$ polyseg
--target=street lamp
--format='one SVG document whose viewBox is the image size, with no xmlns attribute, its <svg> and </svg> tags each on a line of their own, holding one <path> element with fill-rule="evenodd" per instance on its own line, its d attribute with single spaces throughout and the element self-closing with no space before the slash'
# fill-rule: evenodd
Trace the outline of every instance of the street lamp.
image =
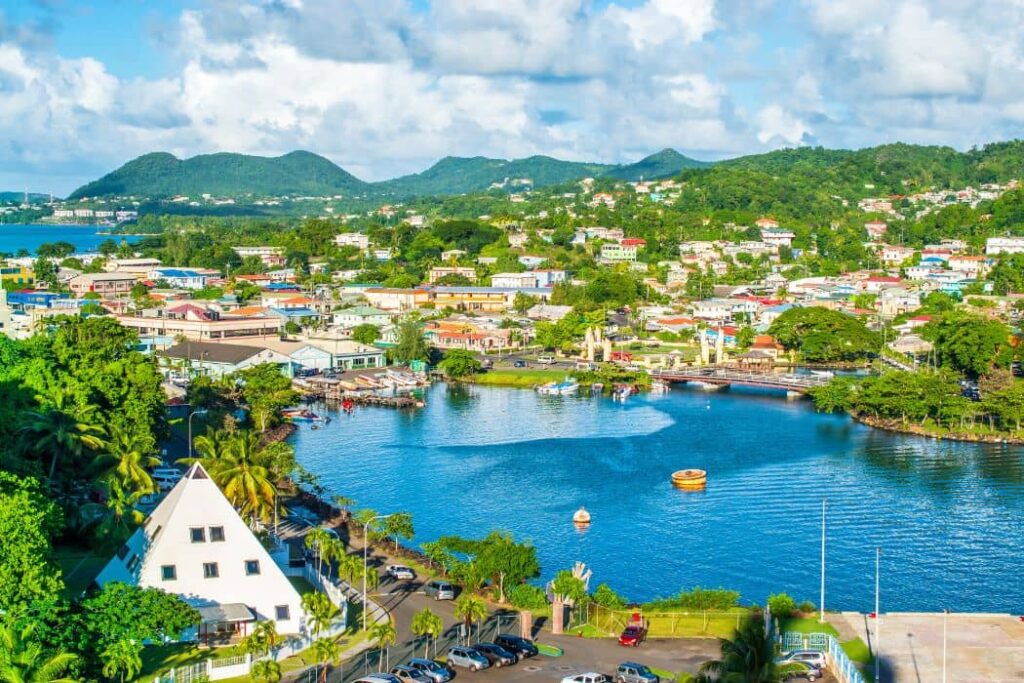
<svg viewBox="0 0 1024 683">
<path fill-rule="evenodd" d="M 367 569 L 367 552 L 369 543 L 368 534 L 368 528 L 371 523 L 379 519 L 386 519 L 394 515 L 388 514 L 386 515 L 376 515 L 368 519 L 364 524 L 364 531 L 363 542 L 364 546 L 363 553 L 363 568 L 362 583 L 363 603 L 362 624 L 364 633 L 367 629 L 367 613 L 368 605 L 366 581 Z"/>
<path fill-rule="evenodd" d="M 820 589 L 820 606 L 819 623 L 824 623 L 825 595 L 826 565 L 826 498 L 822 497 L 821 543 L 821 566 Z"/>
<path fill-rule="evenodd" d="M 209 411 L 203 408 L 190 412 L 188 419 L 188 457 L 191 458 L 193 454 L 192 433 L 192 418 L 196 415 L 206 415 Z"/>
<path fill-rule="evenodd" d="M 880 681 L 880 643 L 879 638 L 880 622 L 881 618 L 879 608 L 879 579 L 880 559 L 881 549 L 876 547 L 875 598 L 875 626 L 874 643 L 875 655 L 874 678 L 875 682 Z"/>
</svg>

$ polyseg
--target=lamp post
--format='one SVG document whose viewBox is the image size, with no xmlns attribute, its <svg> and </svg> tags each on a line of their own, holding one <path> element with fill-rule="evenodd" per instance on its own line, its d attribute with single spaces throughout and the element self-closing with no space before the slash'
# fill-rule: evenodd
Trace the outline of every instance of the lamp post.
<svg viewBox="0 0 1024 683">
<path fill-rule="evenodd" d="M 826 563 L 826 498 L 823 497 L 822 504 L 821 535 L 821 565 L 820 588 L 820 604 L 819 623 L 824 623 L 825 619 L 824 615 L 825 601 Z"/>
<path fill-rule="evenodd" d="M 880 643 L 879 639 L 880 621 L 881 620 L 879 608 L 879 588 L 880 548 L 876 548 L 875 605 L 875 624 L 874 645 L 875 655 L 874 678 L 876 682 L 880 682 Z"/>
<path fill-rule="evenodd" d="M 386 515 L 376 515 L 368 519 L 364 524 L 364 535 L 363 540 L 364 544 L 363 557 L 363 571 L 362 582 L 363 604 L 362 624 L 364 633 L 367 629 L 367 615 L 368 603 L 366 583 L 367 565 L 367 552 L 369 544 L 368 533 L 368 528 L 371 523 L 379 519 L 385 519 L 394 515 L 388 514 Z"/>
<path fill-rule="evenodd" d="M 192 433 L 192 418 L 196 415 L 206 415 L 208 411 L 205 409 L 197 409 L 197 410 L 190 412 L 188 419 L 188 457 L 191 458 L 193 454 Z"/>
<path fill-rule="evenodd" d="M 943 638 L 942 661 L 942 683 L 946 683 L 947 679 L 947 625 L 949 609 L 947 608 L 943 610 Z"/>
</svg>

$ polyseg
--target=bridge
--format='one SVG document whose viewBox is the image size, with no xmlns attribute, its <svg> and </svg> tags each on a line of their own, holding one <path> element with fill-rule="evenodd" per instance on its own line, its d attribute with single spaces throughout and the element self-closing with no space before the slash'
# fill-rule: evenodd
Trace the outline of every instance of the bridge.
<svg viewBox="0 0 1024 683">
<path fill-rule="evenodd" d="M 790 392 L 805 393 L 811 389 L 825 385 L 831 380 L 830 376 L 810 374 L 806 375 L 765 373 L 713 367 L 677 370 L 655 370 L 650 373 L 652 378 L 668 382 L 676 382 L 680 383 L 691 382 L 722 386 L 737 385 L 784 390 Z"/>
</svg>

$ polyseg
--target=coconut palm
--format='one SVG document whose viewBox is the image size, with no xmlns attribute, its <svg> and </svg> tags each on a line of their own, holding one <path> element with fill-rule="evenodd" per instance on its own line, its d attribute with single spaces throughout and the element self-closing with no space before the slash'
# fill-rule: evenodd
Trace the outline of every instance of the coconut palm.
<svg viewBox="0 0 1024 683">
<path fill-rule="evenodd" d="M 411 629 L 414 634 L 418 636 L 429 636 L 428 640 L 425 643 L 424 658 L 428 657 L 429 641 L 434 640 L 442 633 L 444 628 L 442 619 L 432 611 L 428 606 L 414 614 L 411 624 Z"/>
<path fill-rule="evenodd" d="M 455 616 L 464 620 L 466 628 L 467 638 L 468 638 L 473 623 L 485 619 L 488 614 L 487 606 L 482 599 L 466 591 L 459 599 L 456 603 L 454 610 Z"/>
<path fill-rule="evenodd" d="M 390 621 L 376 622 L 368 631 L 370 639 L 376 642 L 379 648 L 383 650 L 385 654 L 385 669 L 389 668 L 389 652 L 388 647 L 397 642 L 397 632 Z"/>
<path fill-rule="evenodd" d="M 122 683 L 127 680 L 133 680 L 141 670 L 142 666 L 141 656 L 142 645 L 127 639 L 121 639 L 109 646 L 100 653 L 100 658 L 103 663 L 102 672 L 105 677 L 112 679 L 119 677 Z"/>
<path fill-rule="evenodd" d="M 329 630 L 331 626 L 340 616 L 340 609 L 332 603 L 326 594 L 319 592 L 310 592 L 302 596 L 302 605 L 309 618 L 310 625 L 315 635 L 319 636 L 322 631 Z"/>
<path fill-rule="evenodd" d="M 720 640 L 721 659 L 706 662 L 702 665 L 696 681 L 700 683 L 709 683 L 714 680 L 723 683 L 777 683 L 785 679 L 787 673 L 786 668 L 775 665 L 775 646 L 774 629 L 770 626 L 766 629 L 764 620 L 750 617 L 738 627 L 731 638 Z"/>
<path fill-rule="evenodd" d="M 97 537 L 107 546 L 118 546 L 144 521 L 145 515 L 135 507 L 139 501 L 145 494 L 141 491 L 133 491 L 127 490 L 121 480 L 115 476 L 108 476 L 104 482 L 106 493 L 106 504 L 88 504 L 82 507 L 86 509 L 86 514 L 91 517 L 88 526 L 94 529 Z"/>
<path fill-rule="evenodd" d="M 341 564 L 348 556 L 347 550 L 344 542 L 337 538 L 332 537 L 324 543 L 320 551 L 324 561 L 328 562 L 328 574 L 333 569 L 335 562 L 339 563 L 339 577 L 340 573 Z"/>
<path fill-rule="evenodd" d="M 239 651 L 259 657 L 262 657 L 275 648 L 280 641 L 280 637 L 276 630 L 275 622 L 271 620 L 265 620 L 257 622 L 253 628 L 252 633 L 242 639 L 239 645 Z"/>
<path fill-rule="evenodd" d="M 250 678 L 258 683 L 276 683 L 282 679 L 282 671 L 279 663 L 270 659 L 262 659 L 252 663 L 250 671 Z"/>
<path fill-rule="evenodd" d="M 72 683 L 75 679 L 65 676 L 66 672 L 79 658 L 75 655 L 59 650 L 54 653 L 47 652 L 41 644 L 32 640 L 34 625 L 29 625 L 19 631 L 9 625 L 0 625 L 0 680 L 4 683 Z"/>
<path fill-rule="evenodd" d="M 203 457 L 197 458 L 186 458 L 178 461 L 187 464 L 197 462 L 201 463 L 234 506 L 246 517 L 266 522 L 270 520 L 274 510 L 277 492 L 274 482 L 280 475 L 276 470 L 284 452 L 289 448 L 286 444 L 263 445 L 258 433 L 247 431 L 233 434 L 226 438 L 215 432 L 201 442 L 197 441 L 197 449 Z"/>
<path fill-rule="evenodd" d="M 63 456 L 78 460 L 88 451 L 98 451 L 104 447 L 104 430 L 98 423 L 97 411 L 94 406 L 78 407 L 73 405 L 70 394 L 62 390 L 56 390 L 48 401 L 49 405 L 41 410 L 28 412 L 19 433 L 26 450 L 51 457 L 47 481 L 53 482 L 59 460 Z"/>
<path fill-rule="evenodd" d="M 304 544 L 307 549 L 313 549 L 317 554 L 318 567 L 317 567 L 318 573 L 322 573 L 322 565 L 325 558 L 325 546 L 332 540 L 332 536 L 324 529 L 319 526 L 308 531 L 304 539 Z"/>
<path fill-rule="evenodd" d="M 109 436 L 104 452 L 97 456 L 93 463 L 102 478 L 114 477 L 118 479 L 122 487 L 129 492 L 154 493 L 157 489 L 147 469 L 158 466 L 161 461 L 148 452 L 146 446 L 137 434 L 121 427 L 112 427 L 109 431 Z"/>
<path fill-rule="evenodd" d="M 336 663 L 340 656 L 340 647 L 335 640 L 328 638 L 319 638 L 312 643 L 311 649 L 318 663 L 317 668 L 318 676 L 320 673 L 320 663 L 323 663 L 324 667 L 322 674 L 322 678 L 326 676 L 327 669 L 326 665 Z"/>
</svg>

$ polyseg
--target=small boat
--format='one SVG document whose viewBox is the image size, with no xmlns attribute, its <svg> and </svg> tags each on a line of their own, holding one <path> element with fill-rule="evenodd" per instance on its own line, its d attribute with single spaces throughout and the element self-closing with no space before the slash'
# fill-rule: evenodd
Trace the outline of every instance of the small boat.
<svg viewBox="0 0 1024 683">
<path fill-rule="evenodd" d="M 701 490 L 706 487 L 707 479 L 707 474 L 705 470 L 697 469 L 686 469 L 674 472 L 671 477 L 673 485 L 677 488 L 684 490 Z"/>
<path fill-rule="evenodd" d="M 835 373 L 831 371 L 825 370 L 811 370 L 811 374 L 818 377 L 826 378 L 830 379 L 835 377 Z"/>
<path fill-rule="evenodd" d="M 612 391 L 612 399 L 618 401 L 623 402 L 636 391 L 632 385 L 623 384 L 617 384 Z"/>
<path fill-rule="evenodd" d="M 536 391 L 540 394 L 545 395 L 554 395 L 567 396 L 574 395 L 578 392 L 579 384 L 576 380 L 571 379 L 567 379 L 561 382 L 550 382 L 536 387 Z"/>
<path fill-rule="evenodd" d="M 582 505 L 573 515 L 573 523 L 578 526 L 585 526 L 590 524 L 591 520 L 591 515 Z"/>
<path fill-rule="evenodd" d="M 591 385 L 591 394 L 601 394 L 604 388 L 604 384 L 600 382 L 596 382 Z"/>
<path fill-rule="evenodd" d="M 329 419 L 319 415 L 308 409 L 287 409 L 282 411 L 282 416 L 284 420 L 291 422 L 325 422 Z"/>
</svg>

